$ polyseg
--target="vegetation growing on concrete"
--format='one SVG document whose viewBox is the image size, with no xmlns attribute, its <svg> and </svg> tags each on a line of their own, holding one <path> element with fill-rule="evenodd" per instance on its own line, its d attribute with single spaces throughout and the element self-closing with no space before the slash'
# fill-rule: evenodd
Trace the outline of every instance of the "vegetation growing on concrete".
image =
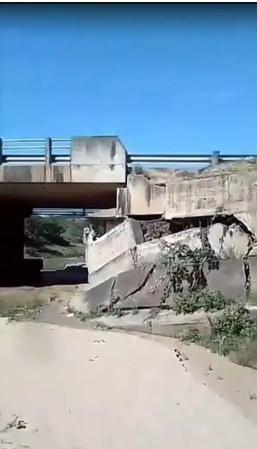
<svg viewBox="0 0 257 449">
<path fill-rule="evenodd" d="M 208 313 L 218 312 L 208 316 L 211 328 L 210 336 L 202 335 L 196 330 L 189 330 L 183 338 L 183 341 L 196 343 L 205 347 L 221 355 L 227 356 L 236 363 L 246 366 L 257 368 L 257 325 L 246 306 L 245 298 L 237 305 L 232 299 L 227 301 L 219 291 L 212 291 L 208 290 L 207 281 L 204 271 L 204 266 L 207 262 L 209 270 L 215 269 L 219 269 L 219 263 L 208 248 L 191 250 L 187 245 L 178 245 L 174 244 L 170 245 L 166 243 L 161 247 L 161 262 L 165 269 L 165 276 L 168 281 L 165 293 L 165 301 L 168 294 L 177 293 L 174 299 L 174 305 L 173 309 L 178 314 L 188 314 L 203 310 Z M 183 294 L 185 286 L 189 294 Z M 248 292 L 246 288 L 246 300 Z"/>
<path fill-rule="evenodd" d="M 206 264 L 208 267 L 208 271 L 219 269 L 219 260 L 206 238 L 202 234 L 202 247 L 191 250 L 188 245 L 174 243 L 170 244 L 164 241 L 160 242 L 160 258 L 159 263 L 165 268 L 166 290 L 165 294 L 168 295 L 172 293 L 178 294 L 182 294 L 186 283 L 189 293 L 194 294 L 207 288 L 207 280 L 204 269 Z M 204 234 L 204 229 L 201 233 Z"/>
</svg>

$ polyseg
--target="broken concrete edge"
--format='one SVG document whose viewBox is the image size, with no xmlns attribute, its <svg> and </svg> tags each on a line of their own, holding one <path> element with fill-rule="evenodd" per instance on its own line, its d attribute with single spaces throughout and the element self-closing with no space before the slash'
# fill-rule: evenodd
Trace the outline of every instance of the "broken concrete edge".
<svg viewBox="0 0 257 449">
<path fill-rule="evenodd" d="M 97 271 L 123 253 L 135 247 L 144 241 L 141 227 L 138 221 L 128 218 L 113 228 L 108 232 L 95 240 L 86 245 L 86 250 L 87 264 L 89 272 L 89 277 L 93 273 Z"/>
<path fill-rule="evenodd" d="M 97 317 L 88 316 L 84 316 L 75 312 L 75 317 L 84 321 L 88 321 L 94 327 L 100 327 L 106 330 L 118 330 L 130 332 L 138 332 L 147 333 L 169 337 L 181 338 L 191 331 L 197 331 L 202 336 L 211 336 L 211 324 L 222 311 L 207 313 L 201 310 L 191 314 L 175 314 L 175 311 L 158 309 L 154 315 L 153 310 L 149 308 L 140 310 L 135 315 L 134 311 L 127 311 L 123 315 L 119 316 L 111 314 L 103 314 Z M 244 305 L 256 319 L 257 306 Z"/>
<path fill-rule="evenodd" d="M 241 174 L 230 172 L 228 173 L 220 172 L 207 172 L 203 175 L 187 179 L 180 174 L 179 176 L 173 172 L 162 174 L 162 181 L 149 177 L 145 173 L 139 174 L 129 174 L 127 180 L 127 186 L 117 190 L 116 207 L 116 214 L 123 216 L 159 216 L 164 218 L 169 221 L 175 219 L 191 218 L 212 216 L 216 215 L 216 210 L 222 207 L 227 215 L 236 214 L 251 214 L 251 210 L 255 211 L 255 197 L 251 190 L 256 187 L 255 174 L 250 177 L 248 172 L 242 172 Z"/>
<path fill-rule="evenodd" d="M 153 264 L 158 264 L 158 259 L 160 256 L 160 247 L 163 241 L 169 244 L 185 244 L 192 250 L 199 249 L 208 243 L 217 256 L 222 260 L 232 258 L 248 260 L 246 259 L 257 254 L 256 240 L 252 233 L 246 229 L 244 225 L 237 221 L 228 226 L 218 222 L 207 228 L 195 228 L 189 229 L 157 239 L 137 244 L 135 238 L 130 239 L 123 248 L 128 248 L 122 252 L 122 247 L 116 243 L 115 252 L 111 253 L 109 247 L 106 242 L 110 243 L 108 238 L 101 240 L 97 246 L 97 241 L 92 244 L 91 248 L 91 253 L 96 255 L 96 261 L 90 264 L 91 269 L 88 288 L 92 288 L 111 277 L 128 270 Z M 98 247 L 100 243 L 106 245 L 106 258 L 100 256 L 104 252 L 100 252 Z M 126 234 L 122 234 L 119 238 L 126 240 Z M 118 235 L 112 230 L 113 236 Z M 94 266 L 98 266 L 98 269 L 94 270 Z M 128 223 L 131 223 L 129 219 Z"/>
</svg>

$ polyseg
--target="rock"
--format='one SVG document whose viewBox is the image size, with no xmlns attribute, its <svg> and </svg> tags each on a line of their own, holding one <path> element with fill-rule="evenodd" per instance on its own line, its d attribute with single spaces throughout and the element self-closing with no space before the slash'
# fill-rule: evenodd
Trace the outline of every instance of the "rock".
<svg viewBox="0 0 257 449">
<path fill-rule="evenodd" d="M 160 238 L 169 235 L 171 232 L 170 227 L 171 229 L 171 223 L 164 220 L 158 220 L 156 221 L 139 221 L 143 233 L 144 239 L 145 242 Z"/>
</svg>

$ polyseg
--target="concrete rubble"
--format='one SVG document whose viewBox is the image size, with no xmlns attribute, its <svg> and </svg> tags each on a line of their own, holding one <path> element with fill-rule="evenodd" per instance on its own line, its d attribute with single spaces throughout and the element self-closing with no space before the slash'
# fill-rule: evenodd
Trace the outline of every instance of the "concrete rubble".
<svg viewBox="0 0 257 449">
<path fill-rule="evenodd" d="M 195 228 L 168 235 L 162 238 L 144 242 L 144 238 L 138 222 L 132 219 L 126 219 L 123 223 L 114 228 L 91 244 L 88 248 L 88 259 L 89 281 L 90 287 L 94 287 L 110 278 L 122 272 L 129 270 L 148 264 L 155 264 L 160 254 L 160 241 L 164 240 L 168 243 L 185 244 L 192 250 L 202 247 L 203 230 Z M 231 259 L 241 259 L 248 253 L 250 244 L 251 248 L 250 255 L 256 255 L 256 248 L 252 242 L 254 238 L 251 232 L 244 232 L 238 223 L 227 226 L 220 223 L 217 223 L 204 230 L 204 235 L 207 243 L 218 257 L 222 260 Z"/>
<path fill-rule="evenodd" d="M 97 318 L 97 324 L 118 327 L 127 330 L 131 329 L 171 336 L 177 335 L 189 329 L 197 329 L 201 332 L 209 332 L 210 326 L 208 315 L 204 312 L 188 315 L 176 315 L 172 310 L 174 303 L 175 295 L 171 295 L 164 301 L 165 282 L 164 271 L 158 262 L 160 255 L 160 242 L 164 241 L 170 244 L 186 245 L 193 250 L 198 248 L 209 247 L 220 261 L 219 269 L 210 271 L 206 265 L 204 271 L 207 281 L 209 290 L 219 290 L 227 300 L 241 300 L 245 293 L 246 275 L 243 260 L 248 254 L 255 255 L 254 236 L 251 230 L 246 229 L 238 222 L 227 225 L 220 223 L 214 224 L 205 229 L 193 228 L 150 241 L 144 242 L 138 222 L 132 219 L 126 219 L 122 224 L 113 229 L 90 245 L 91 263 L 91 270 L 89 284 L 85 287 L 85 291 L 76 295 L 70 303 L 70 307 L 77 312 L 88 315 L 105 315 Z M 257 261 L 256 257 L 250 257 L 249 262 L 251 278 L 252 292 L 255 293 L 257 285 Z M 157 311 L 156 316 L 152 317 L 152 311 Z M 183 293 L 188 293 L 186 285 Z M 111 311 L 111 315 L 104 314 Z M 163 310 L 165 307 L 171 310 Z"/>
<path fill-rule="evenodd" d="M 128 175 L 126 188 L 119 188 L 117 192 L 117 202 L 116 217 L 123 221 L 89 245 L 87 250 L 88 258 L 89 282 L 83 294 L 74 298 L 73 307 L 83 313 L 94 314 L 111 309 L 114 315 L 112 320 L 138 320 L 146 310 L 167 307 L 172 308 L 174 301 L 174 295 L 170 295 L 169 300 L 163 301 L 165 287 L 164 272 L 159 262 L 161 252 L 160 245 L 162 241 L 168 244 L 185 245 L 192 250 L 200 249 L 211 251 L 219 261 L 219 268 L 211 271 L 205 265 L 204 272 L 209 290 L 219 290 L 228 300 L 242 298 L 245 294 L 247 285 L 251 284 L 251 292 L 255 294 L 257 286 L 257 217 L 254 211 L 257 197 L 257 172 L 254 164 L 246 163 L 241 166 L 221 164 L 218 169 L 207 169 L 197 173 L 155 170 L 142 170 L 140 174 L 132 173 Z M 182 320 L 168 312 L 169 320 Z M 140 217 L 137 221 L 128 216 Z M 185 285 L 183 293 L 189 292 Z M 153 216 L 160 218 L 146 220 Z M 197 318 L 190 316 L 189 321 Z M 143 215 L 147 219 L 142 222 Z M 121 316 L 117 317 L 121 310 Z"/>
<path fill-rule="evenodd" d="M 236 164 L 221 164 L 215 168 L 208 168 L 197 172 L 164 170 L 141 170 L 140 174 L 132 173 L 128 175 L 126 187 L 117 188 L 117 206 L 116 210 L 117 216 L 156 216 L 163 217 L 167 220 L 189 217 L 206 217 L 214 215 L 216 209 L 222 207 L 226 214 L 246 214 L 250 215 L 255 214 L 257 194 L 257 175 L 256 164 L 252 161 L 242 161 Z"/>
</svg>

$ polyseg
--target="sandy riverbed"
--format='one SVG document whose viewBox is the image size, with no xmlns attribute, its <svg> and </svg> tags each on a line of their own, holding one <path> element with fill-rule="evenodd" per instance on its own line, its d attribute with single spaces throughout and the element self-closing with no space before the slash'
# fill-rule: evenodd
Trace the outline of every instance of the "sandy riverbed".
<svg viewBox="0 0 257 449">
<path fill-rule="evenodd" d="M 172 350 L 157 342 L 122 333 L 106 332 L 61 327 L 35 323 L 7 323 L 1 319 L 0 358 L 1 362 L 0 379 L 0 449 L 25 447 L 33 449 L 167 449 L 171 447 L 197 449 L 229 449 L 240 449 L 254 442 L 257 437 L 257 427 L 242 415 L 238 409 L 215 393 L 187 370 L 187 362 L 180 364 Z M 25 428 L 17 429 L 18 420 Z M 15 425 L 10 429 L 6 429 L 11 422 Z"/>
</svg>

